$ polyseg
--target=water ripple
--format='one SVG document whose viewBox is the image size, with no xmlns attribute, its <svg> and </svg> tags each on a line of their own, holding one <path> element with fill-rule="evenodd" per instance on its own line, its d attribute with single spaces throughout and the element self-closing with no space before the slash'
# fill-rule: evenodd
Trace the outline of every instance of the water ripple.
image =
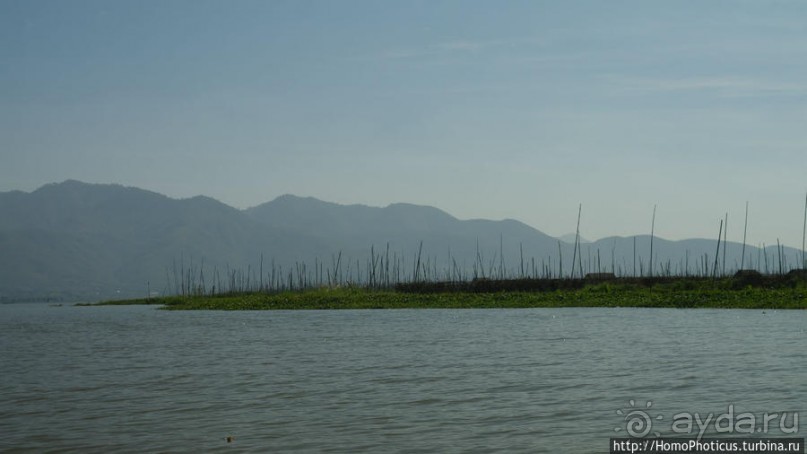
<svg viewBox="0 0 807 454">
<path fill-rule="evenodd" d="M 805 312 L 680 310 L 600 309 L 339 311 L 174 313 L 147 307 L 91 308 L 28 304 L 0 306 L 0 366 L 0 452 L 231 452 L 392 452 L 403 453 L 438 452 L 608 452 L 607 441 L 625 421 L 616 412 L 632 402 L 648 402 L 669 419 L 677 412 L 725 411 L 729 404 L 757 413 L 805 410 Z"/>
</svg>

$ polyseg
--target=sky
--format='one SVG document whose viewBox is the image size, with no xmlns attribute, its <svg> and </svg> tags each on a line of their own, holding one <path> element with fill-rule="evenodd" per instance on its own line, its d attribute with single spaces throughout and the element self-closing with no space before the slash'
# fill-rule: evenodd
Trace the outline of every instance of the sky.
<svg viewBox="0 0 807 454">
<path fill-rule="evenodd" d="M 748 242 L 801 246 L 807 178 L 807 1 L 497 1 L 131 0 L 0 0 L 0 191 L 24 190 L 68 179 L 135 186 L 180 198 L 202 194 L 243 209 L 287 193 L 335 202 L 383 206 L 400 201 L 438 207 L 459 218 L 517 219 L 555 237 L 574 231 L 582 204 L 581 233 L 589 239 L 649 233 L 655 205 L 655 235 L 668 239 L 717 238 L 720 221 L 728 214 L 728 240 L 742 241 L 746 201 L 749 207 Z"/>
</svg>

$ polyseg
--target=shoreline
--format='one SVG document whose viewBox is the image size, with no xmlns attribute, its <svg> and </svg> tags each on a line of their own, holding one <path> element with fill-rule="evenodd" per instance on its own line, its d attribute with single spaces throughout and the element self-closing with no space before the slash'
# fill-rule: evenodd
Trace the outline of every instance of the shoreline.
<svg viewBox="0 0 807 454">
<path fill-rule="evenodd" d="M 734 278 L 713 280 L 693 279 L 678 279 L 652 283 L 647 286 L 615 280 L 541 291 L 501 290 L 475 292 L 447 290 L 442 286 L 439 291 L 406 291 L 392 289 L 371 289 L 359 287 L 325 288 L 275 293 L 253 292 L 239 294 L 174 296 L 102 302 L 82 305 L 93 306 L 148 304 L 159 305 L 166 310 L 307 310 L 435 308 L 528 308 L 595 307 L 779 309 L 807 309 L 807 285 L 801 280 L 775 286 L 756 286 L 739 284 Z"/>
</svg>

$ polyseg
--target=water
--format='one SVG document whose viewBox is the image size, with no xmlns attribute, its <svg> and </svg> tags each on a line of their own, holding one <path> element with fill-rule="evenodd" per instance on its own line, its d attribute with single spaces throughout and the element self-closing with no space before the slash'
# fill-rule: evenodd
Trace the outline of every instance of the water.
<svg viewBox="0 0 807 454">
<path fill-rule="evenodd" d="M 305 311 L 255 312 L 169 312 L 150 307 L 53 307 L 46 304 L 0 305 L 0 451 L 171 452 L 228 451 L 251 452 L 608 452 L 608 437 L 626 435 L 628 411 L 639 408 L 652 417 L 652 432 L 670 435 L 673 415 L 682 412 L 724 414 L 732 404 L 735 413 L 807 412 L 807 311 L 604 309 Z M 807 416 L 795 436 L 804 438 Z"/>
</svg>

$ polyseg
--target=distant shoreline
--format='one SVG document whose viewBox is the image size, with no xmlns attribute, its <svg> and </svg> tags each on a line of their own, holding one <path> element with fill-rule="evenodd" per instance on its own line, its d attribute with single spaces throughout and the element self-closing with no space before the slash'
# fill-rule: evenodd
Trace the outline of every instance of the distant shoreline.
<svg viewBox="0 0 807 454">
<path fill-rule="evenodd" d="M 749 283 L 736 278 L 708 279 L 669 278 L 649 281 L 647 286 L 636 280 L 612 280 L 588 282 L 582 280 L 578 286 L 573 280 L 560 287 L 560 283 L 545 282 L 543 290 L 524 290 L 528 283 L 518 281 L 482 281 L 486 291 L 468 291 L 470 283 L 464 283 L 453 288 L 447 284 L 406 284 L 394 289 L 372 289 L 356 287 L 326 288 L 276 293 L 251 292 L 235 294 L 178 296 L 102 302 L 82 305 L 89 306 L 149 304 L 160 305 L 169 310 L 292 310 L 440 308 L 529 308 L 598 307 L 691 308 L 787 309 L 807 309 L 807 283 L 800 279 L 780 279 Z M 505 289 L 496 289 L 497 282 Z"/>
</svg>

